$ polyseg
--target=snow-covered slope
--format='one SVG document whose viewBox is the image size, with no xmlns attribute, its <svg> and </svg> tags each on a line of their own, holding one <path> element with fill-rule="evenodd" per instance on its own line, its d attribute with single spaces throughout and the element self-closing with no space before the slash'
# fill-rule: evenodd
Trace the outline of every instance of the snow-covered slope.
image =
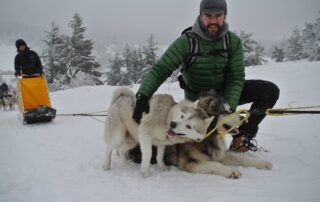
<svg viewBox="0 0 320 202">
<path fill-rule="evenodd" d="M 208 201 L 280 201 L 320 201 L 319 189 L 320 185 L 320 115 L 308 115 L 277 117 L 269 117 L 261 124 L 261 128 L 257 138 L 259 145 L 270 152 L 247 153 L 243 155 L 270 160 L 274 165 L 273 171 L 263 171 L 252 168 L 239 168 L 243 175 L 241 179 L 228 179 L 220 176 L 197 174 L 192 174 L 180 171 L 173 167 L 167 172 L 163 172 L 152 166 L 152 176 L 148 178 L 142 178 L 139 173 L 139 165 L 132 163 L 122 165 L 117 156 L 113 154 L 113 165 L 110 171 L 103 171 L 102 166 L 104 155 L 105 145 L 103 141 L 103 117 L 98 117 L 99 121 L 86 117 L 58 117 L 51 123 L 28 125 L 22 125 L 17 118 L 17 112 L 6 112 L 0 111 L 0 202 L 23 202 L 27 201 L 38 202 L 67 202 L 138 201 L 179 201 L 183 202 Z M 320 71 L 320 62 L 287 62 L 266 65 L 247 69 L 247 79 L 265 79 L 275 82 L 281 88 L 281 95 L 276 107 L 315 105 L 320 103 L 319 79 Z M 114 87 L 106 86 L 86 87 L 52 93 L 51 98 L 54 107 L 61 113 L 80 113 L 102 111 L 106 110 L 109 104 Z M 177 83 L 163 85 L 158 92 L 173 94 L 176 100 L 181 100 L 184 96 Z M 139 86 L 134 86 L 134 91 Z"/>
</svg>

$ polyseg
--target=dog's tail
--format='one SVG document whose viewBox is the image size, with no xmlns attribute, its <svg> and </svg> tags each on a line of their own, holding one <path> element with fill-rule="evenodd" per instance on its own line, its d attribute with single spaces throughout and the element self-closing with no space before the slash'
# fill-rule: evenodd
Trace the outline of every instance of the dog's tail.
<svg viewBox="0 0 320 202">
<path fill-rule="evenodd" d="M 116 102 L 116 101 L 119 97 L 124 96 L 129 97 L 133 99 L 135 97 L 134 93 L 130 88 L 126 87 L 120 87 L 116 89 L 113 93 L 112 99 L 111 101 L 111 105 Z"/>
</svg>

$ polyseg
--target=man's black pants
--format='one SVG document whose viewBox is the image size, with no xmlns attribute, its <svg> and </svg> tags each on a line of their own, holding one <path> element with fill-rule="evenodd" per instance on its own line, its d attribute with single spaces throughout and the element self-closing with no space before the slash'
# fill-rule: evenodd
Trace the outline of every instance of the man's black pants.
<svg viewBox="0 0 320 202">
<path fill-rule="evenodd" d="M 260 80 L 245 80 L 244 87 L 239 101 L 239 105 L 250 103 L 252 103 L 250 110 L 255 111 L 264 111 L 268 109 L 273 107 L 278 99 L 280 90 L 274 83 L 268 81 Z M 244 123 L 243 125 L 239 127 L 239 135 L 243 135 L 250 139 L 254 138 L 257 133 L 259 128 L 258 126 L 265 117 L 267 115 L 252 114 L 249 118 L 248 123 Z"/>
</svg>

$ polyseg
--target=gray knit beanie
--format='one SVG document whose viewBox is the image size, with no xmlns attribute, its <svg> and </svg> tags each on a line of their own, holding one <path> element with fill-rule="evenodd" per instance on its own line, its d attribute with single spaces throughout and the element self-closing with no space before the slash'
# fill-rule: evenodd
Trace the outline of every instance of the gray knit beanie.
<svg viewBox="0 0 320 202">
<path fill-rule="evenodd" d="M 227 5 L 225 0 L 202 0 L 200 4 L 200 15 L 204 13 L 215 13 L 224 12 L 225 15 L 227 15 Z"/>
</svg>

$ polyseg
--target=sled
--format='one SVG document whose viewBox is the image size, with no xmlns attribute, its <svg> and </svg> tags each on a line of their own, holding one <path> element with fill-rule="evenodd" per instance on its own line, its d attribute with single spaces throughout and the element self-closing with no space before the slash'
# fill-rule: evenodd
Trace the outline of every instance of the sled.
<svg viewBox="0 0 320 202">
<path fill-rule="evenodd" d="M 56 109 L 51 108 L 51 105 L 48 92 L 47 85 L 45 77 L 41 76 L 30 76 L 26 77 L 17 78 L 18 98 L 19 114 L 23 124 L 26 124 L 42 122 L 46 122 L 50 121 L 55 118 L 56 114 Z"/>
</svg>

